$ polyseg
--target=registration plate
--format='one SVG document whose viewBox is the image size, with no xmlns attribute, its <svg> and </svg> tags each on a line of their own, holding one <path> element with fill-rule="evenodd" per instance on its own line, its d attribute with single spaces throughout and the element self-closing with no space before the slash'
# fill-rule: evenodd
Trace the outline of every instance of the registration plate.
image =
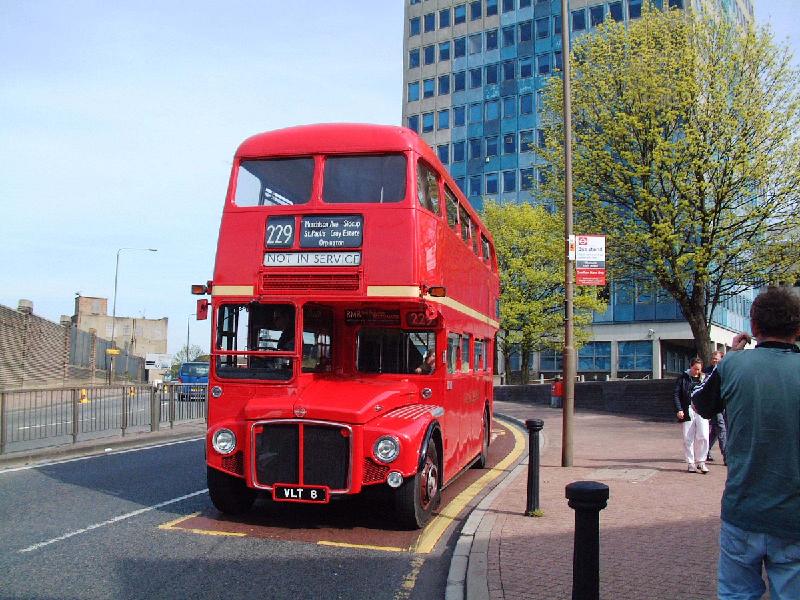
<svg viewBox="0 0 800 600">
<path fill-rule="evenodd" d="M 329 503 L 329 488 L 321 486 L 303 486 L 293 485 L 275 484 L 273 487 L 273 500 L 277 501 L 286 502 L 319 503 Z"/>
</svg>

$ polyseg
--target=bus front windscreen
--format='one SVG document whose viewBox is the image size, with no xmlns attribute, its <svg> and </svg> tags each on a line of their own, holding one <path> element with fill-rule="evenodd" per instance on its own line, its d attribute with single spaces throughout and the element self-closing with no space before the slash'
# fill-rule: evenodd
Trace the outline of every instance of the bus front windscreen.
<svg viewBox="0 0 800 600">
<path fill-rule="evenodd" d="M 304 204 L 308 202 L 311 196 L 314 168 L 314 158 L 298 158 L 255 160 L 244 160 L 240 163 L 237 175 L 234 202 L 237 206 L 275 206 Z"/>
<path fill-rule="evenodd" d="M 323 191 L 323 200 L 327 203 L 394 203 L 402 201 L 406 195 L 406 157 L 401 154 L 391 154 L 387 155 L 331 156 L 325 160 Z"/>
</svg>

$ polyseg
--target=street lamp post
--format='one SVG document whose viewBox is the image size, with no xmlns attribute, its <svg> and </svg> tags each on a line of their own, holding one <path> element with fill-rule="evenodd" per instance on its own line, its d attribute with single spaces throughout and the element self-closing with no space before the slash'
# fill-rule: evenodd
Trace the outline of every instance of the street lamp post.
<svg viewBox="0 0 800 600">
<path fill-rule="evenodd" d="M 157 252 L 158 250 L 154 248 L 142 248 L 124 247 L 118 249 L 116 253 L 116 260 L 114 284 L 114 293 L 112 305 L 112 324 L 111 345 L 113 350 L 115 347 L 115 335 L 116 313 L 116 306 L 118 283 L 119 261 L 120 253 L 124 251 L 140 251 Z M 114 354 L 111 352 L 108 376 L 108 383 L 110 384 L 112 380 L 113 374 Z"/>
<path fill-rule="evenodd" d="M 190 348 L 190 320 L 192 316 L 196 316 L 196 313 L 190 313 L 187 317 L 187 335 L 186 340 L 187 338 L 186 347 L 186 362 L 190 362 L 190 354 L 189 356 Z"/>
<path fill-rule="evenodd" d="M 570 243 L 573 238 L 573 214 L 571 102 L 569 0 L 561 0 L 562 24 L 562 64 L 563 86 L 563 106 L 565 185 L 564 193 L 565 201 L 564 207 L 565 229 L 565 298 L 563 367 L 564 383 L 562 430 L 562 467 L 570 467 L 573 463 L 573 432 L 575 368 L 573 306 L 573 259 L 570 253 Z"/>
</svg>

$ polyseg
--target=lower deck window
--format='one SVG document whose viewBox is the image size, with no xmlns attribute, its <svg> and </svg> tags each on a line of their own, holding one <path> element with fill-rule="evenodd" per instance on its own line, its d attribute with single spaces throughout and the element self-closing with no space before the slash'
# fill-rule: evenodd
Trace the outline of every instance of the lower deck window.
<svg viewBox="0 0 800 600">
<path fill-rule="evenodd" d="M 393 328 L 362 328 L 358 334 L 357 343 L 357 369 L 362 372 L 371 373 L 428 374 L 433 370 L 429 367 L 423 367 L 426 356 L 435 356 L 435 334 L 431 331 L 415 331 L 411 332 Z"/>
</svg>

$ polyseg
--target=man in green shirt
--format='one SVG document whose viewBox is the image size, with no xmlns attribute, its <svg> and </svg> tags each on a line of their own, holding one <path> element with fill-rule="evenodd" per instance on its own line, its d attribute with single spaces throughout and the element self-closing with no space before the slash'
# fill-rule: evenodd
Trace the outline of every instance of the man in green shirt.
<svg viewBox="0 0 800 600">
<path fill-rule="evenodd" d="M 723 410 L 727 410 L 728 436 L 726 451 L 728 474 L 722 501 L 718 593 L 721 600 L 761 598 L 765 590 L 761 565 L 766 569 L 772 600 L 796 600 L 800 598 L 800 350 L 795 343 L 800 333 L 800 297 L 788 288 L 770 288 L 755 299 L 750 312 L 752 333 L 759 343 L 754 350 L 729 353 L 702 385 L 692 392 L 692 403 L 702 416 L 709 418 Z M 747 334 L 738 334 L 733 341 L 733 350 L 741 350 L 751 340 Z"/>
</svg>

